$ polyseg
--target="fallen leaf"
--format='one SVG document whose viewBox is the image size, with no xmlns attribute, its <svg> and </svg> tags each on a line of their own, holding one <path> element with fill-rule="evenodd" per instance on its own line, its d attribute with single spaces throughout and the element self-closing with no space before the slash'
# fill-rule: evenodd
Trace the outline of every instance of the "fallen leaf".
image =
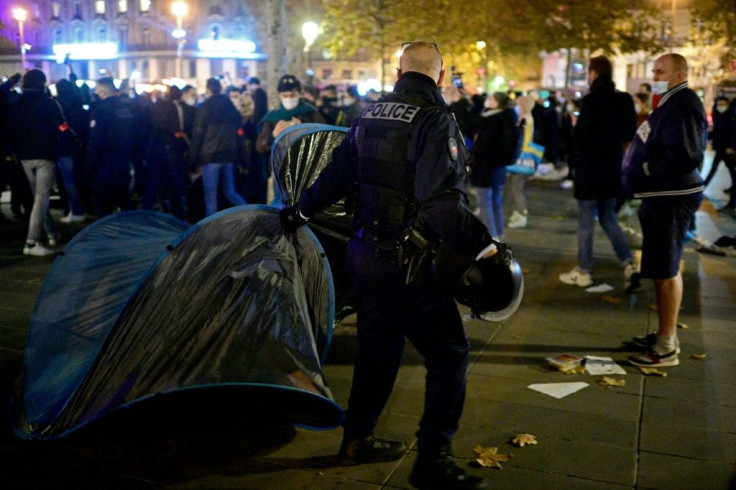
<svg viewBox="0 0 736 490">
<path fill-rule="evenodd" d="M 602 301 L 610 303 L 615 304 L 621 303 L 624 300 L 620 297 L 608 295 L 605 295 L 601 297 Z"/>
<path fill-rule="evenodd" d="M 521 447 L 528 445 L 534 445 L 539 444 L 535 436 L 530 434 L 519 434 L 510 441 L 514 445 Z"/>
<path fill-rule="evenodd" d="M 649 309 L 651 310 L 655 310 L 656 312 L 657 308 L 657 304 L 655 303 L 651 303 L 653 304 L 649 304 Z"/>
<path fill-rule="evenodd" d="M 559 370 L 563 373 L 567 375 L 576 374 L 585 374 L 585 366 L 581 365 L 580 366 L 576 366 L 568 368 L 559 368 Z"/>
<path fill-rule="evenodd" d="M 689 325 L 682 323 L 677 323 L 677 327 L 683 329 L 688 329 L 690 328 Z"/>
<path fill-rule="evenodd" d="M 496 447 L 485 448 L 479 445 L 478 445 L 472 450 L 479 456 L 476 460 L 479 465 L 483 467 L 488 467 L 502 469 L 501 462 L 506 462 L 513 456 L 511 455 L 497 454 L 498 448 Z"/>
<path fill-rule="evenodd" d="M 596 381 L 596 383 L 603 386 L 607 386 L 624 387 L 626 383 L 624 379 L 616 379 L 604 376 Z"/>
<path fill-rule="evenodd" d="M 694 354 L 690 356 L 691 359 L 703 361 L 706 359 L 707 355 L 705 354 Z"/>
<path fill-rule="evenodd" d="M 643 367 L 639 366 L 639 369 L 642 373 L 646 375 L 650 375 L 662 377 L 666 377 L 667 373 L 659 370 L 655 368 L 651 368 Z"/>
</svg>

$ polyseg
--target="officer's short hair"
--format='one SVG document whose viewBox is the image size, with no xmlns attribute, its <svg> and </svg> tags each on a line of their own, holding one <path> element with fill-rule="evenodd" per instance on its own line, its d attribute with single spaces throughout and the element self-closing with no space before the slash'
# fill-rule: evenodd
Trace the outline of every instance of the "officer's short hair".
<svg viewBox="0 0 736 490">
<path fill-rule="evenodd" d="M 41 70 L 37 69 L 32 69 L 27 72 L 23 77 L 22 82 L 22 89 L 39 90 L 44 90 L 47 79 L 45 74 Z"/>
<path fill-rule="evenodd" d="M 442 70 L 443 62 L 442 57 L 436 44 L 424 42 L 417 42 L 413 43 L 409 43 L 403 48 L 400 60 L 400 65 L 402 72 L 415 72 L 422 73 L 436 80 Z"/>
</svg>

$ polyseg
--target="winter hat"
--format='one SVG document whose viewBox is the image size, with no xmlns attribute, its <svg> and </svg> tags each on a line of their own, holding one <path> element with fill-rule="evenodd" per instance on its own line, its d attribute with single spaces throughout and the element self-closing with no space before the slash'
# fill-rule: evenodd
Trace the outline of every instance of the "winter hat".
<svg viewBox="0 0 736 490">
<path fill-rule="evenodd" d="M 279 80 L 277 88 L 277 92 L 296 91 L 301 92 L 301 85 L 298 79 L 293 75 L 287 75 L 282 76 Z"/>
</svg>

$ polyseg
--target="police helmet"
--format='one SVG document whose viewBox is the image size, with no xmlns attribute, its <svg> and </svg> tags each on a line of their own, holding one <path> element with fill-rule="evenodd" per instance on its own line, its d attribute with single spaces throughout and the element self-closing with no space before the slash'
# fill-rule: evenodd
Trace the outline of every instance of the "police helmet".
<svg viewBox="0 0 736 490">
<path fill-rule="evenodd" d="M 485 320 L 502 321 L 510 317 L 517 309 L 523 297 L 524 282 L 521 268 L 508 245 L 493 241 L 499 251 L 491 257 L 478 260 L 459 254 L 445 244 L 441 246 L 434 260 L 435 275 L 439 285 L 454 297 L 460 303 L 469 307 L 475 316 L 482 315 Z"/>
</svg>

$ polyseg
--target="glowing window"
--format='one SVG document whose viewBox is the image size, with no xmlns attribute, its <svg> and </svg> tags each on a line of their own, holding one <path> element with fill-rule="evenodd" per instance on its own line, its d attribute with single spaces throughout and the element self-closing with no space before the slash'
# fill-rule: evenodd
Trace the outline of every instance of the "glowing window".
<svg viewBox="0 0 736 490">
<path fill-rule="evenodd" d="M 52 17 L 55 18 L 59 18 L 61 14 L 61 3 L 57 1 L 53 1 L 55 2 L 52 2 Z"/>
<path fill-rule="evenodd" d="M 150 9 L 151 4 L 151 0 L 141 0 L 140 3 L 140 8 L 141 12 L 148 12 Z"/>
<path fill-rule="evenodd" d="M 106 8 L 106 4 L 105 0 L 96 0 L 94 3 L 95 14 L 100 15 L 104 15 L 105 13 Z"/>
<path fill-rule="evenodd" d="M 121 13 L 127 13 L 128 9 L 128 1 L 126 0 L 119 0 L 118 3 L 118 12 Z"/>
</svg>

